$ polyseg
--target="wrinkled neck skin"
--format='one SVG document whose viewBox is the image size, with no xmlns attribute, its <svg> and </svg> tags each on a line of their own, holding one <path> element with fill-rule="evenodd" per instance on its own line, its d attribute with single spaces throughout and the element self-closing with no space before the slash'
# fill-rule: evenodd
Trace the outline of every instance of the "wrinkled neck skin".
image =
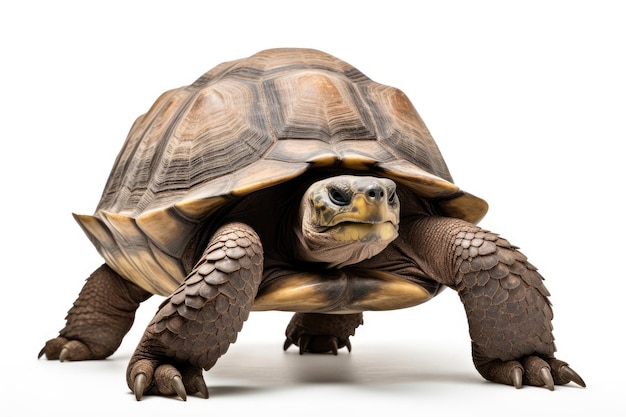
<svg viewBox="0 0 626 417">
<path fill-rule="evenodd" d="M 299 260 L 324 264 L 328 268 L 340 268 L 348 265 L 352 265 L 375 256 L 386 248 L 390 241 L 372 240 L 374 241 L 343 241 L 337 240 L 330 234 L 318 229 L 308 221 L 311 217 L 311 207 L 303 201 L 300 207 L 300 213 L 298 221 L 294 222 L 294 231 L 296 238 L 296 242 L 297 247 L 295 253 Z"/>
</svg>

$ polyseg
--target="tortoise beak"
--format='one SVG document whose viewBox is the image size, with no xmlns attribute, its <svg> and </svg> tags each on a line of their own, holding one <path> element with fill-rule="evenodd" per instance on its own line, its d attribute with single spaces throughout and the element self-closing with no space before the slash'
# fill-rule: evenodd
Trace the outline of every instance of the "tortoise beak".
<svg viewBox="0 0 626 417">
<path fill-rule="evenodd" d="M 330 220 L 326 226 L 330 227 L 338 225 L 342 223 L 356 223 L 375 224 L 388 222 L 396 226 L 399 224 L 399 210 L 389 204 L 385 196 L 374 198 L 365 193 L 358 193 L 353 198 L 349 210 L 342 210 L 337 212 Z"/>
</svg>

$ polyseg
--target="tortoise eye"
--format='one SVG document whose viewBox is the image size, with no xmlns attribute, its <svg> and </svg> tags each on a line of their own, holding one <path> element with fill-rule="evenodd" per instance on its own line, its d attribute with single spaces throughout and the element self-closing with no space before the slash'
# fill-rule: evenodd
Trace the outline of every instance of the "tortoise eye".
<svg viewBox="0 0 626 417">
<path fill-rule="evenodd" d="M 395 203 L 396 199 L 396 194 L 395 189 L 390 189 L 392 190 L 388 190 L 388 203 L 391 204 Z"/>
<path fill-rule="evenodd" d="M 349 204 L 351 200 L 351 196 L 346 191 L 336 188 L 331 188 L 328 193 L 330 200 L 335 204 L 339 206 L 345 206 Z"/>
</svg>

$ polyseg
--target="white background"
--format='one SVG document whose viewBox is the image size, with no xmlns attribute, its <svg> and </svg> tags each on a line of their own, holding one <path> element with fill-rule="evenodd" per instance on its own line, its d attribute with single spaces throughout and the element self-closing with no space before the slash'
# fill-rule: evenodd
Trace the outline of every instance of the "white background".
<svg viewBox="0 0 626 417">
<path fill-rule="evenodd" d="M 626 95 L 626 14 L 618 1 L 355 1 L 187 1 L 117 1 L 113 2 L 23 1 L 0 5 L 1 206 L 2 232 L 2 336 L 0 346 L 0 410 L 73 415 L 229 415 L 412 415 L 534 415 L 624 415 L 624 240 L 624 154 Z M 559 355 L 584 377 L 589 388 L 558 387 L 555 392 L 529 387 L 520 390 L 484 382 L 473 368 L 464 310 L 455 293 L 447 291 L 422 307 L 394 312 L 365 314 L 366 325 L 357 331 L 351 355 L 299 357 L 294 349 L 284 354 L 281 349 L 288 313 L 253 313 L 234 346 L 205 377 L 212 397 L 207 401 L 191 396 L 186 403 L 170 398 L 147 397 L 137 404 L 124 383 L 126 363 L 160 300 L 156 297 L 140 309 L 135 326 L 118 351 L 106 361 L 68 364 L 35 359 L 42 345 L 63 326 L 64 317 L 89 273 L 102 261 L 69 213 L 92 213 L 130 124 L 165 90 L 190 83 L 207 70 L 224 61 L 248 56 L 262 49 L 286 46 L 318 48 L 346 60 L 376 81 L 401 88 L 410 97 L 439 144 L 457 184 L 489 201 L 492 208 L 481 224 L 517 244 L 546 277 L 555 311 L 554 325 Z"/>
</svg>

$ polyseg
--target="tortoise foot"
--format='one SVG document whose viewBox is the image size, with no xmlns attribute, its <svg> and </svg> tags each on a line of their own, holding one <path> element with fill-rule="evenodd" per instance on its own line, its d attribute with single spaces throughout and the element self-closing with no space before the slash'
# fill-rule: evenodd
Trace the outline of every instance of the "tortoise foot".
<svg viewBox="0 0 626 417">
<path fill-rule="evenodd" d="M 295 340 L 289 337 L 286 338 L 283 347 L 285 351 L 292 345 L 295 345 L 299 347 L 299 351 L 301 355 L 307 352 L 310 353 L 332 353 L 337 356 L 340 348 L 346 347 L 350 353 L 351 349 L 351 344 L 348 337 L 344 339 L 338 339 L 337 337 L 326 335 L 312 335 L 303 333 Z"/>
<path fill-rule="evenodd" d="M 59 360 L 60 362 L 69 361 L 77 361 L 86 360 L 103 359 L 108 355 L 97 355 L 83 342 L 76 340 L 70 340 L 60 336 L 46 342 L 45 346 L 41 350 L 38 355 L 38 359 L 45 355 L 48 360 Z"/>
<path fill-rule="evenodd" d="M 349 337 L 355 335 L 355 330 L 362 322 L 362 313 L 341 315 L 309 313 L 296 313 L 292 318 L 286 330 L 286 339 L 283 347 L 285 351 L 292 345 L 298 346 L 300 350 L 300 355 L 306 352 L 313 353 L 329 353 L 338 354 L 338 350 L 345 347 L 351 352 L 351 345 Z"/>
<path fill-rule="evenodd" d="M 134 320 L 136 310 L 142 302 L 151 296 L 151 294 L 122 277 L 105 264 L 97 269 L 90 275 L 73 305 L 66 317 L 66 324 L 57 337 L 47 341 L 37 357 L 41 358 L 44 354 L 50 360 L 75 361 L 105 359 L 116 351 L 125 335 L 131 327 Z"/>
<path fill-rule="evenodd" d="M 160 362 L 146 359 L 142 359 L 134 363 L 129 370 L 130 385 L 137 401 L 141 400 L 145 394 L 149 394 L 178 397 L 185 401 L 188 395 L 198 394 L 205 399 L 209 399 L 209 392 L 203 377 L 201 368 L 189 366 L 178 368 L 170 364 Z"/>
<path fill-rule="evenodd" d="M 525 385 L 541 387 L 545 387 L 553 391 L 556 385 L 563 385 L 573 382 L 582 387 L 586 387 L 584 380 L 566 363 L 554 358 L 543 358 L 539 356 L 529 356 L 518 360 L 505 361 L 495 360 L 477 366 L 477 369 L 484 378 L 493 382 L 511 385 L 518 389 Z"/>
</svg>

